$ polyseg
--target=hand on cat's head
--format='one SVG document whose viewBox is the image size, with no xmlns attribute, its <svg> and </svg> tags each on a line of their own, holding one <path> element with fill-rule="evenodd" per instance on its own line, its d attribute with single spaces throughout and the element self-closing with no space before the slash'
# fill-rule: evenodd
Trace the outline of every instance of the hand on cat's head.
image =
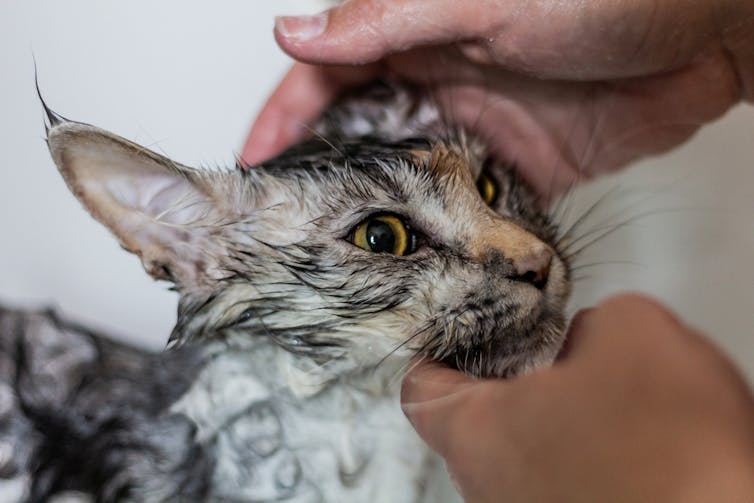
<svg viewBox="0 0 754 503">
<path fill-rule="evenodd" d="M 315 17 L 279 18 L 274 32 L 281 47 L 298 61 L 278 87 L 254 124 L 241 156 L 250 165 L 276 154 L 306 134 L 306 128 L 343 88 L 385 75 L 426 84 L 445 110 L 448 119 L 476 130 L 503 160 L 514 162 L 533 186 L 542 193 L 563 190 L 582 177 L 620 167 L 637 158 L 674 147 L 690 137 L 700 126 L 717 118 L 743 98 L 754 99 L 754 60 L 749 56 L 754 48 L 754 4 L 746 0 L 661 3 L 647 0 L 636 2 L 534 2 L 491 0 L 476 2 L 438 1 L 352 0 Z"/>
<path fill-rule="evenodd" d="M 613 298 L 576 318 L 569 333 L 569 350 L 553 367 L 509 380 L 472 378 L 437 364 L 422 364 L 404 378 L 402 397 L 403 409 L 423 439 L 443 457 L 465 501 L 745 501 L 754 489 L 754 396 L 730 363 L 718 350 L 657 303 L 633 294 Z"/>
</svg>

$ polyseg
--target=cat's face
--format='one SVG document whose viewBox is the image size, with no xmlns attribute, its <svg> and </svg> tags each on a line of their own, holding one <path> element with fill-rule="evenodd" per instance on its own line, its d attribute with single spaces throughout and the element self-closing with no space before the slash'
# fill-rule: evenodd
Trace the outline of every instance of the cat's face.
<svg viewBox="0 0 754 503">
<path fill-rule="evenodd" d="M 513 172 L 486 159 L 469 141 L 452 141 L 352 139 L 334 145 L 314 139 L 259 167 L 225 172 L 193 171 L 97 128 L 55 119 L 48 135 L 51 151 L 69 186 L 94 216 L 110 228 L 126 248 L 140 256 L 149 274 L 175 283 L 181 295 L 178 323 L 171 339 L 177 344 L 217 337 L 254 342 L 271 340 L 292 352 L 322 365 L 347 361 L 343 368 L 370 368 L 388 356 L 405 359 L 416 354 L 443 361 L 474 375 L 510 375 L 553 359 L 562 343 L 565 322 L 563 312 L 569 289 L 568 266 L 555 247 L 555 231 Z"/>
</svg>

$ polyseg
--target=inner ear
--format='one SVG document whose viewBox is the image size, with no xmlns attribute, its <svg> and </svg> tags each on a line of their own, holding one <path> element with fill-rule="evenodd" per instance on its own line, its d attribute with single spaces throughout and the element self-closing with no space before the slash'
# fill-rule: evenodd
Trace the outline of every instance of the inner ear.
<svg viewBox="0 0 754 503">
<path fill-rule="evenodd" d="M 210 223 L 216 223 L 220 216 L 200 172 L 178 164 L 141 146 L 93 126 L 71 122 L 61 122 L 52 126 L 48 132 L 48 143 L 52 156 L 68 186 L 93 217 L 110 229 L 126 249 L 138 255 L 148 273 L 156 278 L 172 280 L 180 286 L 198 283 L 205 279 L 213 262 L 212 257 L 222 252 L 218 245 L 213 243 Z"/>
</svg>

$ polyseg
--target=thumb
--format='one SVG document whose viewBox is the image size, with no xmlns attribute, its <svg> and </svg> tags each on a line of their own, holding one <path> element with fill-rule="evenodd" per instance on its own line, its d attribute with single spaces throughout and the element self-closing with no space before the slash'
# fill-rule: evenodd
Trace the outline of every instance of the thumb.
<svg viewBox="0 0 754 503">
<path fill-rule="evenodd" d="M 597 306 L 577 314 L 572 321 L 564 349 L 559 358 L 558 364 L 591 365 L 614 365 L 616 361 L 621 361 L 621 367 L 629 369 L 629 362 L 640 364 L 645 360 L 647 351 L 651 349 L 654 354 L 665 352 L 669 355 L 677 352 L 679 343 L 684 347 L 693 344 L 703 343 L 703 339 L 695 335 L 667 308 L 655 300 L 639 294 L 629 293 L 612 296 Z"/>
<path fill-rule="evenodd" d="M 493 31 L 505 18 L 505 3 L 494 0 L 476 0 L 472 2 L 459 2 L 455 0 L 437 0 L 430 2 L 423 0 L 352 0 L 319 14 L 311 16 L 288 16 L 276 18 L 275 35 L 280 47 L 294 58 L 307 63 L 362 64 L 376 61 L 389 54 L 428 44 L 436 45 L 464 40 L 483 38 L 485 34 Z M 509 15 L 516 9 L 508 3 Z M 488 15 L 491 9 L 495 16 Z"/>
<path fill-rule="evenodd" d="M 455 370 L 433 363 L 424 363 L 419 365 L 404 377 L 401 393 L 401 405 L 404 412 L 418 433 L 432 449 L 442 455 L 447 451 L 448 442 L 453 439 L 452 431 L 455 425 L 462 421 L 460 415 L 464 409 L 463 404 L 485 381 L 475 380 Z"/>
</svg>

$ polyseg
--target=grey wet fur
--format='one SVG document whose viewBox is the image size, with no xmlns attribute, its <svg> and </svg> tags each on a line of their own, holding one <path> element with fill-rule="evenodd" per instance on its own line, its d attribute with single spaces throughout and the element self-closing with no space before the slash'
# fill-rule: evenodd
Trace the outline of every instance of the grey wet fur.
<svg viewBox="0 0 754 503">
<path fill-rule="evenodd" d="M 151 276 L 172 282 L 180 296 L 177 321 L 165 353 L 153 354 L 118 343 L 45 312 L 0 310 L 0 496 L 16 494 L 18 501 L 42 502 L 61 494 L 94 501 L 433 501 L 431 481 L 438 464 L 404 419 L 398 405 L 399 378 L 412 357 L 440 360 L 474 376 L 512 376 L 551 361 L 562 344 L 565 319 L 563 312 L 569 289 L 569 265 L 556 245 L 556 229 L 511 167 L 488 158 L 483 144 L 466 133 L 447 126 L 431 101 L 407 87 L 377 83 L 346 96 L 319 120 L 315 136 L 258 167 L 206 172 L 188 168 L 97 128 L 63 119 L 49 110 L 48 144 L 68 185 L 92 215 L 108 227 L 125 248 L 137 254 Z M 387 214 L 400 218 L 416 240 L 416 252 L 403 256 L 370 252 L 353 245 L 354 228 L 372 216 Z M 482 173 L 497 186 L 497 196 L 487 207 L 475 187 Z"/>
</svg>

